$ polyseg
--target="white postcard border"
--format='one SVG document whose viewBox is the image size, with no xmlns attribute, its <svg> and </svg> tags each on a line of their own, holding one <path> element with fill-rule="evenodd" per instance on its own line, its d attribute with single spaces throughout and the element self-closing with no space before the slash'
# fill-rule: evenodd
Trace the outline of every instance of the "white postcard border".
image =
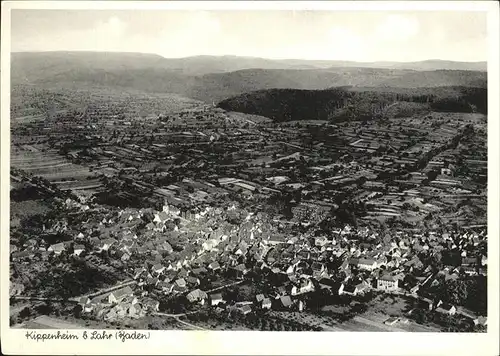
<svg viewBox="0 0 500 356">
<path fill-rule="evenodd" d="M 241 2 L 219 1 L 215 2 L 195 1 L 184 2 L 88 1 L 15 1 L 2 3 L 1 80 L 1 195 L 0 215 L 1 251 L 1 336 L 2 354 L 54 355 L 77 354 L 108 354 L 112 355 L 165 354 L 268 354 L 297 355 L 301 354 L 402 355 L 443 354 L 458 355 L 498 355 L 498 344 L 499 242 L 499 152 L 500 114 L 498 102 L 499 96 L 499 22 L 498 3 L 491 1 L 423 1 L 401 2 L 392 1 L 326 2 L 292 2 Z M 351 10 L 376 11 L 399 10 L 410 11 L 414 10 L 487 11 L 489 47 L 488 72 L 488 240 L 489 255 L 488 296 L 488 332 L 483 334 L 409 333 L 308 332 L 170 331 L 149 331 L 150 339 L 121 341 L 117 338 L 105 341 L 82 339 L 82 331 L 74 330 L 68 331 L 80 336 L 80 340 L 57 340 L 35 341 L 26 338 L 26 330 L 9 329 L 9 226 L 10 106 L 10 9 L 136 9 L 159 9 L 220 10 L 224 9 L 253 10 Z M 49 330 L 31 330 L 46 334 Z"/>
</svg>

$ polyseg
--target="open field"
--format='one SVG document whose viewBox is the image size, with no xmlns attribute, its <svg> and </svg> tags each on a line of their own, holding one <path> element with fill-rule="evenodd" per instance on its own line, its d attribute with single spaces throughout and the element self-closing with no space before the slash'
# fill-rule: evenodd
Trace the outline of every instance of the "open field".
<svg viewBox="0 0 500 356">
<path fill-rule="evenodd" d="M 42 315 L 20 326 L 21 328 L 34 329 L 84 329 L 84 327 L 75 323 L 65 321 L 57 318 L 51 317 L 44 315 Z"/>
</svg>

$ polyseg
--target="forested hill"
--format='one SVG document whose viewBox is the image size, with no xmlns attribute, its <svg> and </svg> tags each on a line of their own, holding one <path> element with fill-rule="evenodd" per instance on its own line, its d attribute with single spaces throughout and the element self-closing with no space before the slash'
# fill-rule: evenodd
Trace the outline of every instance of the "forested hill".
<svg viewBox="0 0 500 356">
<path fill-rule="evenodd" d="M 339 122 L 349 120 L 366 120 L 383 116 L 409 116 L 415 113 L 426 111 L 461 112 L 472 112 L 487 113 L 487 92 L 486 88 L 464 87 L 444 87 L 411 89 L 389 88 L 358 88 L 341 87 L 322 90 L 279 89 L 261 90 L 243 94 L 221 101 L 218 106 L 226 110 L 264 116 L 279 122 L 301 120 L 326 120 Z"/>
</svg>

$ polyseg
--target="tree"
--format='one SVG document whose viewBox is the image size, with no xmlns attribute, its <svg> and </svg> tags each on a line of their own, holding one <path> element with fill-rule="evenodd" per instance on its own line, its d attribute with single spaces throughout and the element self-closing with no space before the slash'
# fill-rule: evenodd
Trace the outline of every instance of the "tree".
<svg viewBox="0 0 500 356">
<path fill-rule="evenodd" d="M 447 298 L 449 302 L 455 305 L 462 305 L 466 304 L 466 301 L 468 297 L 468 287 L 467 282 L 463 280 L 458 280 L 454 281 L 450 280 L 445 283 Z"/>
<path fill-rule="evenodd" d="M 433 170 L 432 170 L 427 173 L 427 179 L 430 181 L 432 181 L 436 179 L 439 174 L 437 171 Z"/>
<path fill-rule="evenodd" d="M 30 317 L 32 315 L 32 311 L 31 310 L 29 307 L 24 307 L 19 314 L 19 316 L 22 320 L 23 319 Z"/>
<path fill-rule="evenodd" d="M 73 309 L 73 313 L 76 319 L 77 318 L 81 318 L 82 313 L 83 309 L 81 305 L 76 305 Z"/>
<path fill-rule="evenodd" d="M 424 310 L 420 309 L 415 309 L 412 313 L 413 319 L 419 324 L 423 324 L 427 323 L 428 319 L 427 313 Z"/>
<path fill-rule="evenodd" d="M 358 187 L 360 187 L 366 183 L 367 179 L 366 177 L 362 176 L 360 177 L 356 180 L 356 185 L 357 183 Z"/>
</svg>

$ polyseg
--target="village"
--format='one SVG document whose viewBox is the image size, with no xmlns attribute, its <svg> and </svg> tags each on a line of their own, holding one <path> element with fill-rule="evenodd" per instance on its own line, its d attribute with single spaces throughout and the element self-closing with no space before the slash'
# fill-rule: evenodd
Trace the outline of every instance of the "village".
<svg viewBox="0 0 500 356">
<path fill-rule="evenodd" d="M 286 319 L 286 313 L 301 313 L 294 328 L 329 330 L 334 326 L 342 328 L 343 315 L 360 318 L 369 308 L 370 301 L 387 295 L 404 300 L 405 307 L 398 311 L 380 310 L 378 320 L 366 321 L 364 327 L 400 330 L 411 325 L 430 324 L 439 329 L 469 330 L 486 327 L 487 236 L 486 231 L 486 120 L 479 114 L 432 113 L 425 116 L 373 122 L 353 123 L 301 122 L 277 124 L 266 118 L 230 112 L 206 105 L 152 117 L 133 118 L 100 109 L 100 120 L 89 110 L 76 118 L 71 111 L 55 113 L 53 119 L 13 125 L 11 187 L 15 214 L 11 215 L 11 300 L 61 299 L 73 304 L 72 317 L 119 325 L 153 315 L 178 320 L 180 327 L 205 325 L 199 318 L 242 324 L 242 328 L 264 327 L 255 321 L 265 315 Z M 52 276 L 54 267 L 64 283 L 41 283 L 28 279 Z M 77 273 L 90 268 L 103 274 L 91 282 Z M 36 220 L 29 216 L 23 206 L 42 211 Z M 66 279 L 66 266 L 79 266 Z M 339 305 L 338 312 L 325 312 L 331 306 Z M 326 321 L 317 315 L 335 315 Z"/>
</svg>

